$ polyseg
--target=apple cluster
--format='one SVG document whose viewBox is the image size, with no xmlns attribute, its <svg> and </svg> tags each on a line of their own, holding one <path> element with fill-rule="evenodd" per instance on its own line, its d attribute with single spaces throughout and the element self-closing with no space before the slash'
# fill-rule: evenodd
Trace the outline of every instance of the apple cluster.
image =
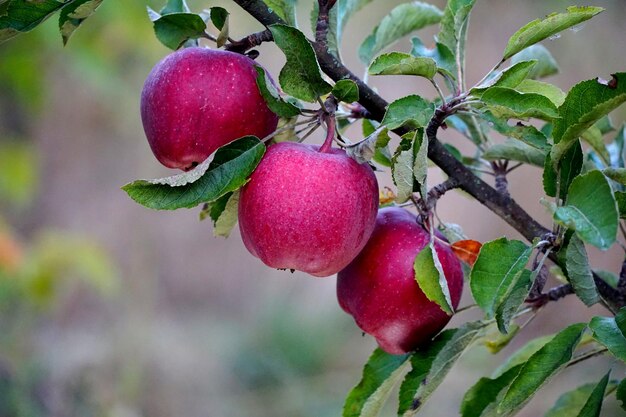
<svg viewBox="0 0 626 417">
<path fill-rule="evenodd" d="M 382 349 L 394 355 L 414 350 L 429 340 L 447 324 L 450 318 L 437 304 L 427 299 L 415 279 L 413 265 L 415 257 L 430 242 L 430 234 L 412 213 L 397 207 L 378 209 L 378 184 L 372 168 L 366 163 L 358 163 L 342 149 L 287 141 L 270 145 L 248 182 L 241 189 L 238 211 L 239 226 L 242 239 L 249 252 L 270 267 L 303 271 L 313 276 L 324 277 L 338 274 L 337 289 L 339 303 L 363 331 L 374 336 Z M 191 47 L 172 53 L 156 65 L 146 80 L 141 98 L 141 115 L 146 136 L 156 158 L 167 167 L 189 170 L 205 160 L 220 147 L 247 134 L 265 138 L 277 129 L 278 118 L 268 107 L 256 84 L 256 63 L 247 56 L 231 52 L 197 47 Z M 447 280 L 453 306 L 457 308 L 463 285 L 463 275 L 460 263 L 440 235 L 435 246 Z"/>
</svg>

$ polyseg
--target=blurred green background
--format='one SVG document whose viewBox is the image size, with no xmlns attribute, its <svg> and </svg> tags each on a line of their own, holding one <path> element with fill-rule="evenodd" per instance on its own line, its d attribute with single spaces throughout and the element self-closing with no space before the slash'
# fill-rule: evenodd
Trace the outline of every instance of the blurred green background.
<svg viewBox="0 0 626 417">
<path fill-rule="evenodd" d="M 169 52 L 154 38 L 143 1 L 106 0 L 63 49 L 54 18 L 35 30 L 0 46 L 0 416 L 227 417 L 301 416 L 306 417 L 340 416 L 344 396 L 360 377 L 361 367 L 375 345 L 336 304 L 334 278 L 320 279 L 268 269 L 246 252 L 236 229 L 228 240 L 213 237 L 210 222 L 198 222 L 198 209 L 156 213 L 134 204 L 119 187 L 136 178 L 151 178 L 171 174 L 154 160 L 144 136 L 138 109 L 142 83 L 152 66 Z M 550 80 L 566 90 L 578 81 L 626 69 L 626 5 L 623 0 L 597 0 L 607 11 L 577 30 L 545 43 L 559 63 L 563 73 Z M 524 340 L 554 331 L 565 324 L 605 313 L 599 308 L 588 310 L 572 298 L 547 307 L 513 344 L 495 357 L 482 347 L 474 348 L 457 366 L 423 411 L 425 416 L 456 415 L 462 395 L 480 376 L 487 375 Z M 474 83 L 498 60 L 509 35 L 526 22 L 572 4 L 565 1 L 478 0 L 469 30 L 468 79 Z M 462 224 L 471 239 L 486 240 L 514 232 L 486 209 L 457 192 L 444 197 L 437 211 L 444 220 Z M 597 381 L 611 362 L 598 358 L 566 371 L 534 399 L 521 416 L 541 416 L 563 391 L 585 382 Z M 365 70 L 356 58 L 356 47 L 377 21 L 399 1 L 374 1 L 349 22 L 344 38 L 343 57 L 356 74 Z M 540 171 L 530 168 L 517 171 L 510 177 L 513 196 L 546 224 L 548 217 L 540 202 Z M 432 97 L 429 85 L 407 77 L 371 78 L 371 82 L 389 101 L 412 91 Z M 239 38 L 261 27 L 234 4 L 224 1 L 188 1 L 195 11 L 220 4 L 231 12 L 231 36 Z M 262 45 L 259 61 L 275 75 L 285 60 L 274 45 Z M 606 253 L 593 252 L 593 266 L 618 271 L 623 255 L 615 249 Z M 311 1 L 300 1 L 299 21 L 307 31 Z M 610 398 L 602 415 L 615 416 L 622 412 Z M 448 131 L 443 137 L 462 149 L 461 139 Z M 474 318 L 470 311 L 453 319 L 453 324 Z M 391 184 L 388 171 L 379 174 L 380 185 Z M 435 31 L 428 29 L 419 35 L 429 44 Z M 613 118 L 617 125 L 625 119 L 623 110 Z M 409 50 L 408 39 L 398 44 L 396 49 Z M 616 367 L 614 377 L 624 377 L 623 368 Z M 158 10 L 162 3 L 149 0 L 148 4 Z M 393 400 L 385 415 L 394 415 Z M 432 2 L 443 8 L 445 1 Z M 358 128 L 348 132 L 357 137 Z"/>
</svg>

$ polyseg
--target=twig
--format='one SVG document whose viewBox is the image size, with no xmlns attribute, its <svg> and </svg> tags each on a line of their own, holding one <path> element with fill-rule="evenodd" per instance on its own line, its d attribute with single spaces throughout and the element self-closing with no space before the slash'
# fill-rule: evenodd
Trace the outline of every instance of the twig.
<svg viewBox="0 0 626 417">
<path fill-rule="evenodd" d="M 569 367 L 588 359 L 605 353 L 609 350 L 608 349 L 604 347 L 600 348 L 599 348 L 586 352 L 575 357 L 567 363 L 566 367 Z"/>
<path fill-rule="evenodd" d="M 232 41 L 224 46 L 225 50 L 242 54 L 250 49 L 260 45 L 260 44 L 264 42 L 268 42 L 273 40 L 273 36 L 270 30 L 266 28 L 266 30 L 254 33 L 247 36 L 237 41 Z"/>
</svg>

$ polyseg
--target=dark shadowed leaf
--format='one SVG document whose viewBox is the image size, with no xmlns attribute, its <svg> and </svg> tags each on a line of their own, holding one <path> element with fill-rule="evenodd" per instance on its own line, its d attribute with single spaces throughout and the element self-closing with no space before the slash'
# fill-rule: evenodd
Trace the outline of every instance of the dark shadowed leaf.
<svg viewBox="0 0 626 417">
<path fill-rule="evenodd" d="M 591 18 L 604 10 L 598 7 L 584 7 L 570 6 L 565 13 L 554 13 L 543 19 L 538 19 L 531 22 L 522 27 L 514 34 L 510 38 L 503 54 L 503 60 L 507 59 L 528 47 L 541 41 L 566 29 L 579 24 Z"/>
<path fill-rule="evenodd" d="M 547 156 L 545 163 L 543 175 L 543 184 L 545 193 L 549 196 L 553 197 L 557 197 L 557 183 L 560 183 L 559 192 L 559 199 L 566 200 L 569 187 L 574 178 L 580 174 L 583 164 L 583 154 L 581 145 L 577 141 L 566 153 L 559 163 L 559 169 L 560 173 L 557 173 L 552 162 L 550 155 Z"/>
<path fill-rule="evenodd" d="M 441 383 L 452 367 L 467 348 L 478 338 L 485 326 L 485 322 L 468 322 L 459 328 L 447 330 L 441 333 L 430 343 L 413 354 L 411 358 L 412 369 L 405 378 L 400 388 L 398 416 L 413 416 L 422 406 Z"/>
<path fill-rule="evenodd" d="M 599 170 L 594 170 L 574 178 L 569 188 L 565 206 L 558 207 L 553 217 L 556 221 L 574 230 L 580 239 L 605 251 L 615 242 L 619 218 L 617 206 L 611 186 L 605 176 Z"/>
<path fill-rule="evenodd" d="M 488 318 L 494 318 L 498 308 L 512 292 L 516 285 L 523 277 L 523 272 L 533 249 L 520 241 L 503 238 L 484 243 L 470 274 L 470 285 L 473 297 L 478 305 L 485 313 Z"/>
<path fill-rule="evenodd" d="M 359 57 L 364 64 L 369 65 L 373 57 L 387 47 L 391 45 L 404 36 L 412 32 L 433 24 L 439 23 L 441 19 L 442 13 L 438 8 L 432 5 L 418 1 L 414 1 L 397 5 L 391 12 L 382 19 L 379 25 L 375 27 L 371 34 L 363 41 L 358 51 Z"/>
<path fill-rule="evenodd" d="M 542 78 L 557 74 L 560 71 L 556 61 L 553 57 L 549 50 L 542 45 L 536 44 L 522 50 L 511 58 L 511 62 L 514 63 L 530 60 L 537 60 L 537 65 L 534 66 L 528 75 L 528 78 L 535 79 Z"/>
<path fill-rule="evenodd" d="M 300 114 L 300 109 L 296 106 L 288 102 L 281 97 L 277 89 L 269 79 L 264 69 L 257 65 L 255 68 L 257 72 L 257 77 L 256 81 L 260 91 L 270 110 L 281 117 L 288 118 L 294 117 Z"/>
<path fill-rule="evenodd" d="M 428 299 L 438 304 L 442 310 L 451 315 L 453 314 L 452 306 L 449 289 L 443 271 L 443 269 L 433 245 L 432 242 L 421 250 L 416 257 L 414 263 L 415 278 L 420 288 Z"/>
<path fill-rule="evenodd" d="M 567 362 L 572 358 L 573 352 L 579 341 L 586 326 L 583 322 L 571 325 L 562 330 L 540 349 L 531 356 L 522 366 L 518 374 L 512 382 L 498 407 L 498 412 L 505 414 L 509 413 L 513 414 L 520 409 L 533 397 L 535 393 L 555 375 L 566 366 Z"/>
<path fill-rule="evenodd" d="M 617 400 L 621 403 L 620 405 L 622 409 L 626 410 L 626 378 L 620 382 L 617 388 L 616 393 Z"/>
<path fill-rule="evenodd" d="M 207 160 L 191 171 L 170 177 L 154 180 L 138 180 L 122 187 L 134 201 L 149 208 L 160 210 L 172 210 L 180 208 L 191 208 L 205 202 L 211 202 L 230 192 L 236 190 L 246 183 L 247 179 L 257 166 L 265 152 L 265 145 L 256 138 L 248 135 L 218 149 L 212 161 Z"/>
<path fill-rule="evenodd" d="M 68 3 L 55 0 L 43 0 L 39 1 L 19 0 L 13 0 L 5 4 L 4 9 L 4 13 L 0 14 L 0 43 L 20 34 L 32 30 L 52 15 L 63 7 L 69 7 Z"/>
<path fill-rule="evenodd" d="M 358 385 L 353 388 L 346 399 L 343 410 L 342 417 L 376 417 L 379 413 L 390 394 L 393 387 L 402 376 L 408 364 L 409 355 L 391 355 L 377 348 L 369 359 L 364 368 L 362 378 Z"/>
<path fill-rule="evenodd" d="M 285 54 L 287 61 L 285 65 L 280 72 L 279 77 L 279 81 L 282 88 L 286 93 L 304 101 L 313 102 L 320 96 L 324 95 L 332 90 L 332 86 L 322 79 L 320 67 L 314 51 L 311 45 L 303 33 L 292 27 L 284 25 L 271 25 L 270 29 L 272 33 L 276 44 Z"/>
<path fill-rule="evenodd" d="M 611 353 L 617 358 L 626 362 L 626 309 L 621 309 L 615 317 L 602 317 L 598 316 L 593 318 L 590 322 L 589 326 L 593 333 L 594 339 L 608 348 Z"/>
<path fill-rule="evenodd" d="M 156 37 L 167 47 L 174 50 L 178 49 L 183 43 L 190 39 L 196 39 L 204 36 L 206 28 L 206 24 L 200 15 L 190 13 L 171 13 L 160 17 L 153 22 Z"/>
<path fill-rule="evenodd" d="M 588 307 L 600 301 L 600 298 L 595 284 L 584 243 L 574 234 L 570 239 L 566 252 L 566 267 L 569 279 L 576 294 Z"/>
</svg>

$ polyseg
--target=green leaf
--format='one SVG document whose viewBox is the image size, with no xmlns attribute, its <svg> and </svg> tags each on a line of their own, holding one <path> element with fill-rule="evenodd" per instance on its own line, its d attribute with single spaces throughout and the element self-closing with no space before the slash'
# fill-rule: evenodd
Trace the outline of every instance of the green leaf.
<svg viewBox="0 0 626 417">
<path fill-rule="evenodd" d="M 533 67 L 537 64 L 537 60 L 531 60 L 529 61 L 521 61 L 503 70 L 477 87 L 471 89 L 470 92 L 473 96 L 479 97 L 490 87 L 500 87 L 515 88 L 528 77 Z"/>
<path fill-rule="evenodd" d="M 589 128 L 589 129 L 582 133 L 581 139 L 589 145 L 593 150 L 596 156 L 600 158 L 605 165 L 610 165 L 610 155 L 606 146 L 603 139 L 602 134 L 599 128 L 594 125 Z"/>
<path fill-rule="evenodd" d="M 417 131 L 413 134 L 409 133 L 402 138 L 400 144 L 396 150 L 392 159 L 392 179 L 397 188 L 397 192 L 396 203 L 402 203 L 408 200 L 414 191 L 417 191 L 414 174 L 414 166 L 417 153 L 419 148 L 419 144 L 416 139 L 417 137 Z"/>
<path fill-rule="evenodd" d="M 203 221 L 207 218 L 211 218 L 214 224 L 225 209 L 227 203 L 233 193 L 229 192 L 230 193 L 225 194 L 214 201 L 204 204 L 199 216 L 200 221 Z"/>
<path fill-rule="evenodd" d="M 221 47 L 227 43 L 229 35 L 229 14 L 225 8 L 219 7 L 211 7 L 209 10 L 210 19 L 213 24 L 220 32 L 217 38 L 217 48 Z"/>
<path fill-rule="evenodd" d="M 528 296 L 531 287 L 538 272 L 532 272 L 524 269 L 506 296 L 503 298 L 502 303 L 498 305 L 495 314 L 497 325 L 500 332 L 504 334 L 508 334 L 511 323 L 515 315 Z"/>
<path fill-rule="evenodd" d="M 155 34 L 161 43 L 172 50 L 176 50 L 184 43 L 190 39 L 196 39 L 204 36 L 206 28 L 206 24 L 200 15 L 190 13 L 172 13 L 163 15 L 153 22 Z"/>
<path fill-rule="evenodd" d="M 615 191 L 614 195 L 617 203 L 619 215 L 621 219 L 622 219 L 626 218 L 626 192 Z"/>
<path fill-rule="evenodd" d="M 341 60 L 340 48 L 345 26 L 350 18 L 363 7 L 373 0 L 338 0 L 329 13 L 329 24 L 327 40 L 328 51 L 337 58 Z M 313 33 L 316 29 L 318 13 L 318 3 L 315 1 L 311 16 L 311 22 Z"/>
<path fill-rule="evenodd" d="M 160 10 L 159 14 L 164 15 L 174 13 L 190 13 L 191 11 L 187 4 L 185 0 L 168 0 L 165 6 Z"/>
<path fill-rule="evenodd" d="M 557 63 L 547 48 L 540 44 L 536 44 L 528 47 L 516 54 L 511 58 L 511 62 L 514 64 L 518 62 L 530 60 L 536 60 L 539 62 L 533 68 L 528 76 L 529 78 L 534 79 L 542 78 L 557 74 L 560 71 Z"/>
<path fill-rule="evenodd" d="M 583 323 L 571 325 L 562 330 L 540 349 L 529 358 L 527 362 L 523 364 L 518 374 L 512 382 L 498 407 L 498 412 L 503 414 L 514 413 L 525 405 L 542 386 L 568 364 L 587 324 Z"/>
<path fill-rule="evenodd" d="M 566 13 L 554 13 L 549 15 L 545 18 L 532 21 L 524 26 L 512 35 L 508 42 L 503 55 L 503 60 L 507 59 L 528 47 L 541 41 L 566 29 L 579 24 L 591 18 L 604 10 L 603 8 L 595 7 L 587 7 L 569 6 Z"/>
<path fill-rule="evenodd" d="M 399 99 L 389 104 L 384 117 L 381 123 L 391 130 L 404 126 L 413 129 L 426 126 L 429 122 L 434 113 L 434 106 L 423 98 L 417 95 L 410 95 Z"/>
<path fill-rule="evenodd" d="M 516 285 L 524 276 L 523 272 L 533 249 L 520 241 L 507 239 L 505 237 L 483 244 L 470 274 L 470 287 L 475 301 L 490 319 L 495 317 L 497 308 L 504 303 L 506 299 L 512 292 Z"/>
<path fill-rule="evenodd" d="M 484 92 L 481 98 L 484 103 L 487 104 L 494 116 L 505 118 L 521 118 L 523 119 L 531 117 L 547 120 L 551 120 L 560 117 L 557 108 L 550 99 L 545 96 L 534 93 L 522 93 L 510 88 L 502 87 L 491 87 Z"/>
<path fill-rule="evenodd" d="M 626 378 L 620 382 L 617 388 L 616 393 L 617 400 L 621 402 L 621 408 L 625 410 L 626 410 Z"/>
<path fill-rule="evenodd" d="M 552 154 L 552 158 L 555 163 L 559 157 L 569 146 L 591 126 L 620 105 L 626 100 L 626 73 L 612 74 L 612 79 L 607 82 L 598 80 L 600 79 L 584 81 L 574 86 L 569 92 L 563 104 L 559 109 L 560 120 L 555 120 L 553 134 L 555 144 Z"/>
<path fill-rule="evenodd" d="M 453 72 L 456 78 L 458 64 L 464 65 L 465 57 L 465 45 L 467 34 L 467 28 L 469 21 L 470 13 L 476 0 L 449 0 L 445 9 L 441 20 L 440 29 L 438 36 L 438 42 L 446 46 L 452 53 L 455 57 L 454 68 Z"/>
<path fill-rule="evenodd" d="M 545 134 L 540 131 L 532 125 L 526 125 L 521 122 L 519 122 L 512 126 L 507 123 L 507 121 L 494 117 L 489 111 L 482 114 L 483 119 L 486 120 L 493 129 L 504 136 L 516 139 L 540 151 L 545 155 L 550 148 Z"/>
<path fill-rule="evenodd" d="M 581 416 L 582 417 L 598 417 L 608 382 L 608 374 L 597 384 L 586 384 L 565 393 L 560 396 L 554 405 L 543 417 Z"/>
<path fill-rule="evenodd" d="M 611 354 L 622 361 L 626 362 L 626 309 L 622 308 L 615 317 L 604 317 L 596 316 L 591 319 L 589 326 L 593 333 L 593 338 L 606 347 L 607 347 Z"/>
<path fill-rule="evenodd" d="M 238 218 L 238 206 L 240 194 L 238 190 L 231 193 L 226 200 L 223 208 L 217 217 L 213 219 L 214 213 L 210 213 L 213 220 L 214 229 L 213 230 L 214 236 L 218 236 L 228 238 L 233 228 L 237 224 Z"/>
<path fill-rule="evenodd" d="M 281 117 L 286 118 L 294 117 L 300 114 L 300 109 L 296 106 L 283 99 L 263 68 L 259 66 L 255 66 L 257 73 L 257 77 L 256 79 L 257 85 L 261 94 L 271 111 Z"/>
<path fill-rule="evenodd" d="M 570 147 L 564 156 L 559 162 L 559 168 L 560 174 L 555 170 L 550 155 L 547 156 L 545 163 L 543 177 L 543 184 L 545 193 L 549 196 L 556 197 L 558 187 L 559 191 L 559 199 L 566 200 L 569 187 L 574 178 L 581 172 L 583 164 L 583 155 L 580 143 L 576 143 L 575 146 Z M 560 186 L 556 187 L 558 183 Z"/>
<path fill-rule="evenodd" d="M 263 0 L 269 9 L 284 21 L 290 26 L 297 27 L 296 12 L 296 0 Z"/>
<path fill-rule="evenodd" d="M 575 235 L 570 238 L 566 251 L 566 267 L 569 280 L 577 296 L 588 306 L 595 304 L 600 301 L 600 297 L 597 291 L 586 250 L 583 242 Z"/>
<path fill-rule="evenodd" d="M 435 302 L 444 311 L 449 315 L 453 314 L 452 304 L 449 290 L 441 264 L 432 242 L 418 253 L 414 261 L 414 268 L 415 278 L 420 288 L 429 300 Z"/>
<path fill-rule="evenodd" d="M 427 48 L 422 42 L 419 37 L 414 37 L 411 39 L 412 45 L 411 54 L 416 57 L 430 58 L 434 60 L 436 64 L 438 72 L 446 74 L 454 78 L 456 77 L 455 70 L 456 66 L 454 55 L 443 43 L 436 42 L 435 47 L 431 49 Z"/>
<path fill-rule="evenodd" d="M 406 53 L 396 52 L 389 53 L 380 55 L 374 59 L 368 70 L 371 75 L 410 75 L 421 76 L 432 80 L 437 72 L 436 62 L 432 58 L 414 57 Z"/>
<path fill-rule="evenodd" d="M 390 141 L 387 129 L 383 129 L 376 135 L 374 153 L 372 159 L 379 164 L 383 166 L 390 167 L 392 166 L 392 159 L 388 145 Z M 362 127 L 363 136 L 368 137 L 374 133 L 380 125 L 376 122 L 363 118 Z"/>
<path fill-rule="evenodd" d="M 343 410 L 342 417 L 376 417 L 379 413 L 390 394 L 392 389 L 395 384 L 402 376 L 408 364 L 409 355 L 391 355 L 377 348 L 369 359 L 364 368 L 362 380 L 351 391 L 346 400 Z"/>
<path fill-rule="evenodd" d="M 535 80 L 527 79 L 524 80 L 515 87 L 515 90 L 522 93 L 535 93 L 547 97 L 554 105 L 558 107 L 562 105 L 567 95 L 558 87 L 552 84 Z"/>
<path fill-rule="evenodd" d="M 504 143 L 494 145 L 486 149 L 482 156 L 485 160 L 495 160 L 504 159 L 522 162 L 543 168 L 547 153 L 530 146 L 523 142 L 516 140 L 507 139 Z"/>
<path fill-rule="evenodd" d="M 604 250 L 608 249 L 615 242 L 619 219 L 616 202 L 610 184 L 604 175 L 600 171 L 594 170 L 574 178 L 568 190 L 567 205 L 558 207 L 553 217 L 557 222 L 574 230 L 582 240 Z"/>
<path fill-rule="evenodd" d="M 423 198 L 427 198 L 428 188 L 427 184 L 428 164 L 428 139 L 423 128 L 416 131 L 415 138 L 415 145 L 417 149 L 413 166 L 413 172 L 415 180 L 418 182 L 420 194 Z"/>
<path fill-rule="evenodd" d="M 412 32 L 433 24 L 440 23 L 442 12 L 435 6 L 417 1 L 407 3 L 404 3 L 397 6 L 387 15 L 382 19 L 380 23 L 364 41 L 359 48 L 358 53 L 361 60 L 364 64 L 369 65 L 373 57 L 387 47 L 391 45 L 404 36 Z"/>
<path fill-rule="evenodd" d="M 549 335 L 545 336 L 539 337 L 528 342 L 509 357 L 492 373 L 492 378 L 496 378 L 518 365 L 523 364 L 534 354 L 553 338 L 553 335 Z"/>
<path fill-rule="evenodd" d="M 104 0 L 76 0 L 69 3 L 61 10 L 59 20 L 59 26 L 64 45 L 65 45 L 73 33 L 84 21 L 93 14 L 103 1 Z"/>
<path fill-rule="evenodd" d="M 0 43 L 5 41 L 22 33 L 32 30 L 61 8 L 69 6 L 68 2 L 61 2 L 57 0 L 42 0 L 38 1 L 22 0 L 13 0 L 5 4 L 4 14 L 0 14 Z"/>
<path fill-rule="evenodd" d="M 406 417 L 415 415 L 416 411 L 420 409 L 430 396 L 441 383 L 452 367 L 464 352 L 479 336 L 486 325 L 482 322 L 468 322 L 457 329 L 446 330 L 441 333 L 428 345 L 414 353 L 411 358 L 412 369 L 406 376 L 400 388 L 398 416 Z"/>
<path fill-rule="evenodd" d="M 495 378 L 491 378 L 483 377 L 464 394 L 460 409 L 462 417 L 476 417 L 487 416 L 494 412 L 497 405 L 497 400 L 500 395 L 510 384 L 518 374 L 523 365 L 519 364 L 506 371 L 501 375 Z"/>
<path fill-rule="evenodd" d="M 346 103 L 351 103 L 355 102 L 359 100 L 359 92 L 357 84 L 353 81 L 348 79 L 338 80 L 331 92 L 337 100 L 342 101 Z"/>
<path fill-rule="evenodd" d="M 246 183 L 249 176 L 254 170 L 265 153 L 265 145 L 253 136 L 245 136 L 218 149 L 212 161 L 206 160 L 192 171 L 166 178 L 154 180 L 138 180 L 122 187 L 134 201 L 149 208 L 159 210 L 172 210 L 180 208 L 191 208 L 205 202 L 213 201 L 227 193 L 236 190 Z"/>
<path fill-rule="evenodd" d="M 282 88 L 289 95 L 308 102 L 314 102 L 319 97 L 331 91 L 333 87 L 325 81 L 322 77 L 320 68 L 314 51 L 311 45 L 302 32 L 290 26 L 274 24 L 269 27 L 273 35 L 275 43 L 285 54 L 287 61 L 285 65 L 280 72 L 279 77 L 279 81 Z"/>
<path fill-rule="evenodd" d="M 376 154 L 377 149 L 381 147 L 386 147 L 390 139 L 387 134 L 387 130 L 382 125 L 377 127 L 363 140 L 354 144 L 349 145 L 345 147 L 346 152 L 348 155 L 359 163 L 364 163 L 370 161 Z M 368 123 L 372 123 L 368 121 Z"/>
</svg>

